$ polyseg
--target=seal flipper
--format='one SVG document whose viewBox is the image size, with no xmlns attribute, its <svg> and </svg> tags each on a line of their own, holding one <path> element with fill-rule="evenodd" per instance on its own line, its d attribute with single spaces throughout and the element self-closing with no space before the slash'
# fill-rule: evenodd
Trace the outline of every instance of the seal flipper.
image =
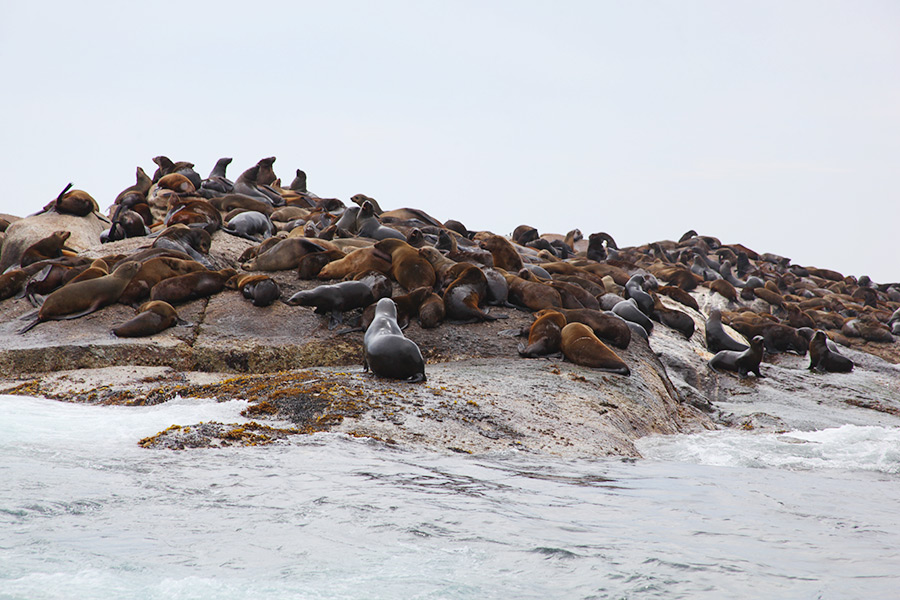
<svg viewBox="0 0 900 600">
<path fill-rule="evenodd" d="M 420 372 L 413 375 L 405 380 L 406 382 L 411 383 L 415 383 L 424 382 L 428 380 L 424 372 Z"/>
</svg>

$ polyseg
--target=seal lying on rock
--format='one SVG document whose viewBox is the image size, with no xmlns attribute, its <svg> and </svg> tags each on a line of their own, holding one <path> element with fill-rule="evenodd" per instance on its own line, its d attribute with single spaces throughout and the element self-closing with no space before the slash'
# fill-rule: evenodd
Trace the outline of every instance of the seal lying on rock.
<svg viewBox="0 0 900 600">
<path fill-rule="evenodd" d="M 576 364 L 589 367 L 608 372 L 629 376 L 631 370 L 618 355 L 595 336 L 591 328 L 581 323 L 569 323 L 561 330 L 561 348 L 566 358 Z"/>
<path fill-rule="evenodd" d="M 723 350 L 717 353 L 708 363 L 709 367 L 714 371 L 721 369 L 736 371 L 742 378 L 753 372 L 760 378 L 764 377 L 760 372 L 760 363 L 763 357 L 764 349 L 764 337 L 757 335 L 751 341 L 750 347 L 746 350 L 742 352 Z"/>
<path fill-rule="evenodd" d="M 413 341 L 404 337 L 397 323 L 396 304 L 389 298 L 381 298 L 376 306 L 374 319 L 366 331 L 363 344 L 364 356 L 364 371 L 370 370 L 379 376 L 416 382 L 425 381 L 424 360 L 418 347 Z"/>
<path fill-rule="evenodd" d="M 168 302 L 154 300 L 141 305 L 138 315 L 112 330 L 117 337 L 143 337 L 153 335 L 175 325 L 178 319 L 175 309 Z"/>
<path fill-rule="evenodd" d="M 109 275 L 63 286 L 49 295 L 41 307 L 36 318 L 19 331 L 21 335 L 43 321 L 74 319 L 88 314 L 117 301 L 132 278 L 140 270 L 140 263 L 129 261 L 120 265 Z"/>
</svg>

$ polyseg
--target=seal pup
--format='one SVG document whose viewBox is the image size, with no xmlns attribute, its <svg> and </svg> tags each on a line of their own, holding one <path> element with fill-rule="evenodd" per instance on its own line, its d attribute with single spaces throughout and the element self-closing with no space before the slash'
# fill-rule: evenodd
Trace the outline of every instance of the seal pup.
<svg viewBox="0 0 900 600">
<path fill-rule="evenodd" d="M 426 382 L 425 362 L 418 346 L 411 340 L 404 337 L 397 323 L 397 307 L 390 298 L 382 298 L 377 303 L 373 320 L 365 332 L 363 345 L 364 361 L 364 371 L 370 371 L 379 376 L 397 379 L 404 379 L 409 382 Z"/>
<path fill-rule="evenodd" d="M 751 372 L 756 374 L 760 378 L 764 377 L 760 371 L 760 365 L 764 352 L 764 337 L 757 335 L 751 341 L 750 347 L 746 350 L 742 352 L 723 350 L 719 352 L 708 361 L 708 365 L 713 371 L 717 372 L 721 369 L 732 371 L 736 371 L 740 377 L 746 377 Z"/>
<path fill-rule="evenodd" d="M 116 302 L 132 278 L 140 270 L 140 264 L 133 261 L 121 263 L 110 275 L 66 285 L 48 295 L 38 312 L 31 322 L 18 332 L 23 334 L 38 324 L 45 321 L 74 319 L 91 313 L 103 307 Z"/>
<path fill-rule="evenodd" d="M 568 360 L 576 364 L 626 376 L 630 376 L 630 369 L 618 355 L 595 336 L 591 328 L 581 323 L 568 323 L 561 331 L 561 349 Z"/>
<path fill-rule="evenodd" d="M 179 318 L 173 306 L 163 301 L 150 301 L 140 306 L 139 314 L 112 330 L 113 334 L 119 337 L 144 337 L 156 334 L 176 324 Z"/>
<path fill-rule="evenodd" d="M 725 332 L 721 319 L 721 310 L 715 309 L 710 312 L 705 324 L 705 339 L 708 350 L 713 353 L 717 353 L 723 350 L 742 352 L 750 347 L 738 341 L 733 338 Z"/>
</svg>

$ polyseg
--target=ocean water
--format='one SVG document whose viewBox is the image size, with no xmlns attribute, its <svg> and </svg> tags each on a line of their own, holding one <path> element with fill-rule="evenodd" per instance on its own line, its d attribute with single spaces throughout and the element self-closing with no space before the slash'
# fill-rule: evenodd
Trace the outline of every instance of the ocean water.
<svg viewBox="0 0 900 600">
<path fill-rule="evenodd" d="M 141 449 L 135 442 L 170 425 L 216 420 L 234 423 L 245 403 L 178 400 L 152 407 L 90 406 L 0 395 L 0 598 L 7 599 L 400 598 L 404 599 L 577 598 L 898 598 L 900 587 L 900 429 L 855 426 L 778 435 L 728 431 L 641 439 L 642 460 L 567 460 L 514 452 L 493 456 L 439 455 L 394 449 L 374 442 L 325 433 L 289 445 L 174 452 Z"/>
</svg>

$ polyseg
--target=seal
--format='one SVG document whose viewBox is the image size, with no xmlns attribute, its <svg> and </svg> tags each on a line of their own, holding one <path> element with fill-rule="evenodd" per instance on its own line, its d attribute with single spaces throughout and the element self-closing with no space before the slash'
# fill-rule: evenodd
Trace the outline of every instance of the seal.
<svg viewBox="0 0 900 600">
<path fill-rule="evenodd" d="M 211 234 L 203 228 L 192 228 L 182 224 L 177 224 L 166 228 L 157 235 L 152 245 L 153 248 L 171 249 L 182 252 L 188 255 L 194 260 L 209 268 L 214 267 L 207 256 L 211 247 Z"/>
<path fill-rule="evenodd" d="M 383 225 L 379 222 L 376 216 L 373 204 L 368 200 L 363 202 L 357 214 L 356 223 L 356 228 L 359 236 L 379 240 L 384 240 L 389 238 L 393 238 L 405 241 L 407 236 L 397 230 Z"/>
<path fill-rule="evenodd" d="M 258 254 L 252 259 L 243 263 L 242 268 L 249 271 L 277 271 L 297 268 L 304 257 L 308 254 L 335 250 L 334 246 L 326 241 L 304 237 L 289 237 L 282 240 L 278 240 L 264 251 Z"/>
<path fill-rule="evenodd" d="M 342 258 L 329 262 L 322 267 L 317 276 L 319 280 L 339 279 L 364 273 L 374 270 L 388 275 L 391 270 L 390 256 L 373 247 L 355 249 Z"/>
<path fill-rule="evenodd" d="M 534 313 L 539 316 L 552 310 L 561 313 L 566 319 L 567 323 L 579 322 L 591 328 L 595 335 L 604 341 L 622 349 L 628 349 L 632 336 L 631 331 L 626 321 L 614 313 L 588 309 L 548 309 Z"/>
<path fill-rule="evenodd" d="M 425 363 L 420 350 L 414 342 L 404 337 L 397 323 L 397 307 L 390 298 L 382 298 L 377 303 L 374 317 L 364 336 L 363 348 L 364 356 L 364 371 L 370 370 L 378 376 L 405 380 L 411 382 L 426 382 Z"/>
<path fill-rule="evenodd" d="M 112 330 L 117 337 L 144 337 L 156 334 L 176 324 L 178 317 L 174 308 L 168 303 L 161 301 L 150 301 L 142 305 L 139 309 L 139 314 Z"/>
<path fill-rule="evenodd" d="M 404 240 L 392 239 L 385 239 L 378 242 L 373 246 L 376 250 L 391 256 L 391 276 L 404 288 L 410 291 L 419 287 L 433 288 L 436 280 L 435 272 L 430 262 L 419 254 L 418 249 L 411 246 Z"/>
<path fill-rule="evenodd" d="M 725 350 L 720 351 L 708 361 L 708 366 L 714 371 L 718 372 L 719 368 L 731 371 L 736 371 L 740 377 L 745 377 L 751 372 L 756 374 L 760 378 L 764 377 L 760 371 L 760 365 L 764 352 L 764 340 L 762 336 L 756 335 L 751 341 L 750 347 L 747 350 L 740 352 Z"/>
<path fill-rule="evenodd" d="M 53 210 L 61 214 L 69 214 L 81 217 L 87 216 L 93 212 L 99 212 L 99 207 L 93 197 L 85 191 L 79 190 L 69 190 L 74 185 L 70 182 L 53 202 L 44 207 L 43 211 Z"/>
<path fill-rule="evenodd" d="M 653 328 L 653 322 L 642 312 L 633 298 L 627 300 L 623 300 L 619 302 L 612 308 L 612 312 L 617 315 L 628 321 L 635 323 L 643 328 L 649 336 L 652 332 Z"/>
<path fill-rule="evenodd" d="M 818 329 L 813 335 L 809 343 L 810 364 L 808 368 L 814 371 L 816 370 L 828 372 L 850 372 L 853 368 L 854 364 L 851 360 L 829 348 L 828 339 L 825 333 Z"/>
<path fill-rule="evenodd" d="M 483 271 L 474 265 L 467 265 L 447 287 L 443 295 L 443 300 L 447 318 L 463 323 L 471 323 L 485 321 L 492 321 L 508 317 L 505 315 L 490 315 L 482 311 L 480 307 L 484 302 L 487 295 L 488 283 Z"/>
<path fill-rule="evenodd" d="M 559 312 L 551 310 L 544 310 L 532 324 L 529 330 L 527 344 L 520 343 L 517 348 L 519 355 L 525 358 L 533 358 L 559 352 L 561 348 L 562 336 L 562 330 L 567 324 L 566 317 Z"/>
<path fill-rule="evenodd" d="M 223 290 L 227 281 L 236 274 L 234 269 L 229 268 L 218 271 L 198 271 L 166 279 L 154 285 L 150 292 L 150 300 L 161 300 L 171 304 L 185 302 L 217 294 Z"/>
<path fill-rule="evenodd" d="M 0 275 L 0 300 L 4 300 L 17 294 L 23 289 L 25 282 L 28 277 L 28 273 L 21 269 L 12 269 Z"/>
<path fill-rule="evenodd" d="M 47 237 L 42 239 L 28 247 L 22 254 L 20 261 L 20 266 L 25 267 L 40 261 L 57 258 L 63 255 L 63 248 L 70 235 L 70 231 L 57 231 Z"/>
<path fill-rule="evenodd" d="M 201 182 L 201 190 L 207 190 L 216 195 L 229 194 L 233 189 L 234 183 L 227 178 L 226 173 L 228 167 L 233 159 L 229 157 L 223 157 L 217 161 L 207 178 Z"/>
<path fill-rule="evenodd" d="M 590 327 L 581 323 L 569 323 L 561 330 L 561 349 L 568 360 L 576 364 L 593 368 L 607 372 L 628 376 L 630 375 L 630 369 L 618 355 L 595 336 Z"/>
<path fill-rule="evenodd" d="M 666 326 L 678 331 L 688 339 L 692 337 L 695 330 L 695 324 L 693 318 L 685 312 L 665 306 L 654 291 L 650 293 L 654 303 L 653 308 L 652 318 Z"/>
<path fill-rule="evenodd" d="M 181 224 L 196 228 L 203 228 L 211 235 L 221 228 L 223 223 L 221 213 L 205 199 L 192 199 L 172 203 L 163 220 L 166 227 Z"/>
<path fill-rule="evenodd" d="M 562 300 L 558 291 L 550 286 L 538 282 L 526 280 L 516 275 L 504 273 L 508 286 L 508 300 L 513 304 L 534 311 L 550 308 L 562 308 Z"/>
<path fill-rule="evenodd" d="M 523 267 L 522 259 L 511 243 L 505 238 L 501 236 L 491 234 L 487 238 L 482 240 L 480 244 L 481 248 L 490 252 L 493 258 L 493 266 L 507 271 L 513 273 L 519 272 Z"/>
<path fill-rule="evenodd" d="M 705 324 L 705 339 L 708 350 L 713 353 L 717 353 L 723 350 L 727 350 L 737 352 L 743 352 L 750 347 L 738 341 L 733 338 L 725 332 L 721 319 L 721 311 L 717 309 L 713 309 L 709 314 Z"/>
<path fill-rule="evenodd" d="M 386 295 L 390 296 L 390 290 L 380 287 L 375 288 L 368 280 L 354 280 L 332 284 L 320 285 L 312 289 L 299 291 L 290 297 L 285 303 L 294 306 L 308 306 L 315 307 L 316 314 L 330 314 L 328 329 L 333 329 L 343 322 L 343 313 L 357 308 L 364 308 L 375 302 Z M 396 307 L 394 318 L 396 319 Z"/>
<path fill-rule="evenodd" d="M 443 321 L 445 317 L 445 305 L 442 297 L 432 291 L 422 302 L 419 308 L 419 325 L 424 329 L 434 328 L 440 325 Z"/>
<path fill-rule="evenodd" d="M 245 299 L 251 300 L 253 305 L 259 307 L 269 306 L 277 300 L 281 298 L 282 292 L 278 284 L 270 276 L 254 273 L 252 274 L 239 274 L 234 276 L 226 283 L 226 287 L 239 290 Z"/>
<path fill-rule="evenodd" d="M 119 265 L 110 275 L 66 285 L 47 296 L 35 319 L 18 332 L 23 334 L 40 323 L 51 320 L 62 320 L 79 318 L 117 301 L 127 285 L 140 268 L 140 263 L 130 261 Z"/>
<path fill-rule="evenodd" d="M 264 214 L 257 211 L 246 211 L 238 214 L 231 218 L 222 228 L 225 232 L 257 243 L 272 236 L 275 228 L 271 220 Z"/>
<path fill-rule="evenodd" d="M 133 260 L 140 262 L 141 268 L 121 294 L 119 301 L 124 304 L 133 304 L 144 298 L 148 297 L 153 286 L 165 279 L 207 269 L 203 265 L 193 260 L 166 256 L 154 256 L 138 261 L 137 257 L 132 256 Z"/>
</svg>

